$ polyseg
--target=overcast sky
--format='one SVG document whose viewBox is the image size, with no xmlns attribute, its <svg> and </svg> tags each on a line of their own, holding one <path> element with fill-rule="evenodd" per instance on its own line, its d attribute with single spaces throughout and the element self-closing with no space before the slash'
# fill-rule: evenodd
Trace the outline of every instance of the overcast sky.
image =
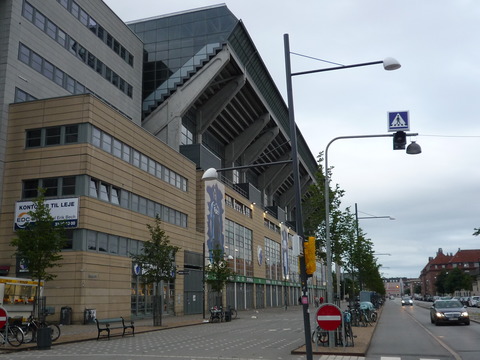
<svg viewBox="0 0 480 360">
<path fill-rule="evenodd" d="M 323 151 L 331 140 L 339 136 L 388 134 L 388 112 L 409 111 L 410 131 L 420 133 L 415 139 L 422 148 L 421 155 L 408 155 L 402 150 L 393 151 L 391 138 L 348 139 L 335 141 L 329 148 L 328 162 L 333 168 L 333 181 L 347 192 L 341 203 L 353 211 L 357 202 L 360 216 L 392 216 L 397 220 L 375 219 L 360 220 L 360 225 L 374 244 L 374 251 L 379 253 L 378 260 L 383 266 L 381 272 L 388 277 L 418 277 L 430 257 L 434 257 L 440 247 L 446 253 L 454 253 L 459 249 L 478 249 L 480 239 L 472 236 L 475 227 L 480 227 L 480 173 L 479 160 L 480 130 L 480 80 L 480 6 L 476 0 L 362 0 L 315 0 L 293 1 L 265 0 L 233 0 L 224 2 L 236 17 L 242 20 L 277 86 L 286 100 L 285 69 L 283 35 L 289 33 L 291 52 L 346 65 L 368 62 L 394 57 L 402 64 L 401 70 L 385 71 L 381 65 L 342 70 L 294 77 L 293 84 L 296 121 L 314 156 Z M 143 0 L 106 0 L 107 4 L 124 22 L 217 4 L 219 1 L 199 0 L 165 1 Z M 292 55 L 292 72 L 329 67 L 326 63 Z"/>
</svg>

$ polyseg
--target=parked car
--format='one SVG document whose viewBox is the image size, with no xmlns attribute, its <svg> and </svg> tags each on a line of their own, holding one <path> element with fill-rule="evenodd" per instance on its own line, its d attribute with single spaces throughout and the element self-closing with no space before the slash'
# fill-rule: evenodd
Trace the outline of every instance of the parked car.
<svg viewBox="0 0 480 360">
<path fill-rule="evenodd" d="M 405 296 L 403 297 L 402 297 L 401 301 L 401 305 L 403 306 L 407 305 L 408 307 L 408 305 L 413 306 L 413 301 L 409 296 Z"/>
<path fill-rule="evenodd" d="M 470 320 L 469 315 L 465 307 L 457 300 L 436 300 L 430 309 L 430 313 L 431 323 L 437 325 L 444 323 L 462 323 L 466 325 L 470 325 Z"/>
<path fill-rule="evenodd" d="M 473 307 L 477 307 L 477 305 L 480 300 L 480 296 L 471 296 L 468 303 L 468 306 Z"/>
</svg>

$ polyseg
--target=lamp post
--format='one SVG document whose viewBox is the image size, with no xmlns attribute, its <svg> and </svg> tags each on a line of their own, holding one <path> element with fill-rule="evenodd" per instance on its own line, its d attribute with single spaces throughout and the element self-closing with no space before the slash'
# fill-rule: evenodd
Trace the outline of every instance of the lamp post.
<svg viewBox="0 0 480 360">
<path fill-rule="evenodd" d="M 395 134 L 377 134 L 375 135 L 364 135 L 342 136 L 332 139 L 328 144 L 325 151 L 325 178 L 324 191 L 325 205 L 326 239 L 327 275 L 327 302 L 331 302 L 333 299 L 333 283 L 331 265 L 332 267 L 331 254 L 330 223 L 330 211 L 329 186 L 330 178 L 328 172 L 328 151 L 331 144 L 337 140 L 348 139 L 373 138 L 384 137 L 393 137 Z M 407 147 L 407 154 L 418 154 L 422 152 L 419 145 L 415 143 L 417 147 L 412 153 Z M 417 136 L 419 133 L 411 133 L 406 136 Z"/>
<path fill-rule="evenodd" d="M 297 142 L 295 118 L 294 114 L 293 97 L 292 77 L 295 76 L 350 68 L 374 65 L 383 64 L 385 70 L 395 70 L 401 67 L 400 63 L 392 58 L 387 58 L 383 61 L 379 61 L 349 65 L 343 65 L 335 67 L 292 73 L 291 70 L 289 37 L 288 34 L 284 34 L 284 45 L 287 93 L 289 116 L 290 134 L 292 153 L 292 168 L 294 180 L 295 205 L 296 209 L 296 226 L 297 234 L 302 238 L 302 244 L 304 240 L 303 225 L 303 220 L 301 208 L 301 198 L 299 172 Z M 308 296 L 307 278 L 305 262 L 303 256 L 300 259 L 300 271 L 302 291 L 302 299 L 307 300 L 302 302 L 303 307 L 304 325 L 306 348 L 306 354 L 307 360 L 312 360 L 312 351 L 308 305 Z M 327 276 L 327 294 L 328 292 L 328 287 L 332 288 L 331 267 L 330 269 L 330 277 Z M 331 336 L 329 342 L 330 347 L 334 346 L 333 336 Z M 327 296 L 327 302 L 332 300 L 331 296 L 332 292 L 330 292 L 330 298 Z M 327 263 L 332 260 L 327 255 Z"/>
</svg>

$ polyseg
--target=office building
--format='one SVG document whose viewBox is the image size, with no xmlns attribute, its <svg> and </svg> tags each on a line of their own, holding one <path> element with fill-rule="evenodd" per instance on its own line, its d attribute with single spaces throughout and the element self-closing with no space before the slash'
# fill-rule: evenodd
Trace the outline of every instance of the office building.
<svg viewBox="0 0 480 360">
<path fill-rule="evenodd" d="M 142 242 L 150 240 L 146 224 L 152 224 L 157 214 L 171 242 L 180 248 L 175 260 L 178 270 L 185 270 L 169 284 L 162 284 L 166 312 L 178 315 L 200 313 L 215 301 L 212 293 L 203 291 L 203 271 L 211 242 L 210 220 L 213 214 L 208 206 L 217 200 L 222 212 L 215 221 L 222 234 L 222 245 L 229 265 L 237 274 L 226 286 L 225 301 L 240 310 L 276 306 L 295 302 L 299 294 L 298 257 L 300 244 L 295 232 L 293 177 L 291 164 L 270 165 L 290 159 L 288 109 L 243 23 L 234 16 L 224 4 L 124 24 L 102 1 L 62 0 L 48 2 L 27 0 L 1 2 L 2 23 L 9 31 L 1 36 L 2 63 L 0 68 L 2 113 L 3 182 L 0 233 L 0 266 L 9 267 L 9 276 L 26 276 L 8 244 L 20 222 L 18 215 L 21 208 L 35 199 L 38 187 L 47 188 L 46 199 L 58 205 L 71 204 L 60 216 L 77 216 L 68 231 L 69 241 L 56 279 L 46 284 L 44 294 L 58 315 L 63 306 L 72 306 L 74 323 L 82 320 L 85 309 L 94 309 L 98 317 L 129 316 L 148 316 L 151 312 L 152 288 L 142 283 L 141 272 L 129 256 L 142 250 Z M 300 177 L 304 194 L 313 180 L 318 165 L 299 132 Z M 219 169 L 233 167 L 238 169 L 221 172 L 218 181 L 202 181 L 202 172 L 211 167 Z M 312 296 L 325 284 L 321 275 L 314 277 Z"/>
</svg>

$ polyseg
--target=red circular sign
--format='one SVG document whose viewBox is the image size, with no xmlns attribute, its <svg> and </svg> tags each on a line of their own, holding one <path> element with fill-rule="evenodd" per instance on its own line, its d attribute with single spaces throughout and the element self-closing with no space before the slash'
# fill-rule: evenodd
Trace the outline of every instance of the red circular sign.
<svg viewBox="0 0 480 360">
<path fill-rule="evenodd" d="M 324 330 L 331 331 L 335 330 L 341 325 L 342 321 L 342 313 L 340 309 L 335 305 L 329 304 L 321 305 L 317 311 L 317 322 L 320 328 Z"/>
<path fill-rule="evenodd" d="M 6 310 L 0 307 L 0 328 L 2 328 L 4 327 L 6 323 L 8 318 Z"/>
</svg>

